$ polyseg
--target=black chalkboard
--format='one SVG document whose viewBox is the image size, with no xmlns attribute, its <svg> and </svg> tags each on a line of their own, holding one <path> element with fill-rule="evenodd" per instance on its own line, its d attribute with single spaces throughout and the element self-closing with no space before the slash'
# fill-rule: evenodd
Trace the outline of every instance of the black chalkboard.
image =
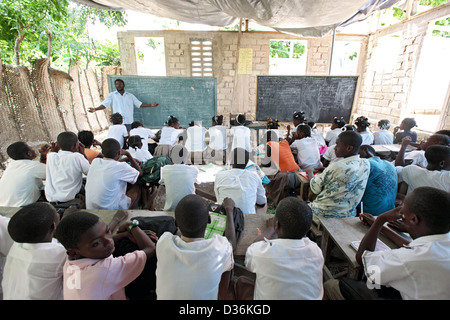
<svg viewBox="0 0 450 320">
<path fill-rule="evenodd" d="M 156 107 L 134 108 L 134 121 L 140 121 L 145 127 L 152 128 L 161 128 L 171 114 L 180 120 L 180 126 L 187 127 L 191 121 L 202 121 L 203 126 L 210 126 L 212 117 L 216 114 L 216 102 L 217 82 L 216 78 L 210 77 L 168 77 L 125 75 L 108 75 L 108 85 L 110 92 L 115 90 L 114 80 L 121 79 L 125 82 L 125 90 L 135 95 L 138 99 L 144 103 L 151 103 L 156 102 L 160 104 Z"/>
<path fill-rule="evenodd" d="M 257 76 L 257 101 L 256 120 L 260 121 L 264 121 L 268 118 L 277 119 L 283 122 L 291 122 L 293 113 L 297 111 L 301 111 L 305 112 L 305 118 L 309 121 L 313 121 L 317 123 L 331 123 L 335 116 L 342 116 L 349 123 L 358 80 L 358 76 Z"/>
</svg>

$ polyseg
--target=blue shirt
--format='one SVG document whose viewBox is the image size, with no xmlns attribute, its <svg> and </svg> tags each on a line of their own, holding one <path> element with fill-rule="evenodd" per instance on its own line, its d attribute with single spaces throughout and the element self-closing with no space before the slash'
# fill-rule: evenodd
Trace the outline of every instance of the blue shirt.
<svg viewBox="0 0 450 320">
<path fill-rule="evenodd" d="M 379 215 L 394 208 L 397 194 L 397 173 L 393 164 L 385 160 L 382 160 L 378 157 L 372 157 L 368 159 L 370 163 L 370 172 L 365 191 L 362 199 L 363 205 L 363 210 L 365 213 L 369 213 L 375 216 Z"/>
</svg>

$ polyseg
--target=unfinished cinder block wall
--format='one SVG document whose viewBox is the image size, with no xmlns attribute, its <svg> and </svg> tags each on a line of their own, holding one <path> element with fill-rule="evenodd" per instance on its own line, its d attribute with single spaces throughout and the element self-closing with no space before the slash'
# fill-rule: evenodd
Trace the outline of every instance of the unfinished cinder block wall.
<svg viewBox="0 0 450 320">
<path fill-rule="evenodd" d="M 257 75 L 269 75 L 269 49 L 271 39 L 291 39 L 307 41 L 307 60 L 306 75 L 328 75 L 331 61 L 333 38 L 329 36 L 321 38 L 301 38 L 276 32 L 241 32 L 223 31 L 207 32 L 185 31 L 130 31 L 118 33 L 123 74 L 138 74 L 134 41 L 135 37 L 164 37 L 167 76 L 191 76 L 191 56 L 190 41 L 194 39 L 211 40 L 213 49 L 213 76 L 217 78 L 217 112 L 228 119 L 230 113 L 245 113 L 250 120 L 256 120 L 256 99 Z M 438 10 L 434 10 L 370 35 L 349 35 L 337 34 L 335 40 L 357 41 L 361 43 L 357 73 L 360 77 L 353 110 L 352 120 L 361 115 L 367 116 L 372 124 L 372 130 L 377 130 L 376 125 L 378 120 L 387 118 L 393 123 L 392 128 L 400 123 L 408 108 L 408 100 L 423 42 L 430 21 L 450 15 L 450 5 L 445 5 Z M 391 70 L 380 68 L 376 61 L 376 52 L 382 38 L 396 33 L 401 39 L 399 52 L 389 58 L 396 59 Z M 252 53 L 251 74 L 239 74 L 239 54 L 241 49 L 251 49 Z M 450 118 L 447 106 L 442 113 L 439 129 L 450 127 Z"/>
</svg>

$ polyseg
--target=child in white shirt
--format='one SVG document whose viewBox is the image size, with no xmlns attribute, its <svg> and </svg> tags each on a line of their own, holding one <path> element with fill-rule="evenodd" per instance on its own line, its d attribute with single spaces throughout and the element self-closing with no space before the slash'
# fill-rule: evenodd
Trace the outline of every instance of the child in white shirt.
<svg viewBox="0 0 450 320">
<path fill-rule="evenodd" d="M 66 258 L 66 249 L 52 237 L 59 222 L 59 216 L 53 206 L 44 202 L 38 202 L 24 207 L 12 216 L 8 225 L 8 231 L 14 243 L 10 249 L 7 257 L 3 276 L 2 287 L 5 300 L 63 300 L 63 268 Z"/>
<path fill-rule="evenodd" d="M 208 146 L 211 156 L 210 156 L 213 160 L 222 161 L 223 164 L 226 164 L 226 158 L 227 140 L 228 128 L 222 125 L 223 121 L 223 115 L 221 115 L 212 117 L 212 126 L 208 130 L 209 138 L 209 142 Z"/>
<path fill-rule="evenodd" d="M 236 246 L 236 238 L 233 219 L 234 203 L 232 199 L 225 199 L 222 204 L 227 214 L 225 236 L 216 235 L 209 239 L 204 239 L 206 227 L 210 220 L 208 203 L 202 198 L 196 194 L 185 196 L 178 204 L 175 210 L 175 219 L 181 233 L 181 236 L 165 232 L 159 239 L 156 245 L 157 264 L 156 273 L 156 292 L 158 300 L 213 300 L 233 297 L 231 282 L 231 272 L 234 266 L 233 251 Z"/>
<path fill-rule="evenodd" d="M 330 131 L 328 131 L 325 137 L 325 140 L 328 146 L 329 147 L 335 144 L 336 144 L 336 140 L 339 134 L 342 132 L 341 129 L 346 123 L 343 117 L 334 117 L 334 118 L 331 125 Z"/>
<path fill-rule="evenodd" d="M 368 130 L 370 124 L 367 117 L 361 116 L 355 120 L 355 125 L 357 126 L 357 130 L 356 131 L 361 135 L 362 139 L 362 144 L 360 145 L 369 145 L 373 144 L 374 140 L 373 134 Z"/>
<path fill-rule="evenodd" d="M 161 129 L 161 134 L 158 146 L 156 147 L 153 156 L 163 156 L 170 157 L 170 151 L 175 143 L 177 142 L 180 136 L 184 133 L 184 129 L 181 129 L 179 125 L 180 125 L 179 121 L 175 116 L 170 116 L 166 126 Z"/>
<path fill-rule="evenodd" d="M 206 132 L 207 132 L 206 128 L 201 125 L 201 122 L 194 121 L 193 125 L 186 129 L 187 137 L 186 141 L 185 146 L 187 150 L 190 154 L 191 163 L 200 164 L 204 163 L 203 158 L 204 153 L 207 147 L 205 139 Z"/>
<path fill-rule="evenodd" d="M 149 151 L 144 149 L 144 145 L 142 142 L 142 138 L 138 135 L 131 135 L 128 139 L 128 144 L 129 146 L 128 151 L 133 158 L 138 160 L 142 163 L 144 163 L 151 159 L 153 157 Z"/>
<path fill-rule="evenodd" d="M 393 144 L 394 134 L 389 131 L 390 125 L 390 121 L 386 119 L 385 119 L 378 121 L 378 126 L 380 130 L 373 133 L 374 139 L 374 144 L 376 145 Z"/>
<path fill-rule="evenodd" d="M 125 143 L 127 140 L 129 136 L 129 134 L 125 125 L 123 125 L 123 118 L 121 114 L 119 113 L 115 113 L 111 115 L 110 119 L 112 123 L 108 130 L 107 138 L 112 138 L 116 139 L 119 143 L 120 144 L 120 148 L 123 148 Z"/>
<path fill-rule="evenodd" d="M 300 167 L 303 171 L 307 168 L 316 168 L 321 166 L 319 149 L 317 145 L 316 140 L 311 137 L 311 128 L 307 125 L 301 125 L 297 127 L 297 131 L 294 135 L 295 141 L 291 145 L 291 149 L 297 153 L 297 160 Z"/>
<path fill-rule="evenodd" d="M 77 135 L 72 132 L 63 132 L 58 135 L 57 140 L 57 144 L 60 149 L 58 152 L 50 152 L 47 156 L 45 193 L 46 197 L 49 202 L 68 202 L 74 200 L 78 194 L 84 194 L 83 175 L 87 175 L 90 165 L 84 153 L 84 147 L 79 143 Z"/>
<path fill-rule="evenodd" d="M 323 299 L 322 271 L 324 263 L 322 252 L 316 243 L 310 240 L 306 235 L 312 225 L 312 211 L 304 201 L 295 197 L 288 197 L 283 199 L 278 203 L 274 218 L 267 220 L 267 229 L 248 247 L 245 257 L 245 265 L 247 270 L 256 274 L 256 284 L 243 276 L 239 277 L 236 284 L 236 300 L 247 300 L 252 298 L 256 300 L 319 300 Z"/>
<path fill-rule="evenodd" d="M 138 200 L 136 197 L 139 195 L 139 185 L 135 184 L 137 180 L 143 173 L 139 166 L 129 152 L 120 148 L 118 141 L 112 138 L 103 141 L 102 146 L 102 152 L 105 158 L 97 158 L 93 160 L 92 164 L 87 177 L 86 188 L 86 209 L 128 209 L 133 207 Z M 126 156 L 129 163 L 116 161 L 123 155 Z M 128 183 L 134 185 L 127 190 Z M 128 197 L 133 194 L 133 198 Z"/>
<path fill-rule="evenodd" d="M 9 163 L 0 180 L 0 190 L 3 190 L 0 194 L 0 206 L 21 207 L 36 202 L 41 196 L 41 191 L 44 188 L 43 183 L 46 177 L 46 171 L 45 158 L 41 157 L 41 161 L 33 161 L 36 157 L 36 152 L 24 142 L 16 142 L 7 147 L 7 153 L 13 161 Z"/>
<path fill-rule="evenodd" d="M 142 150 L 149 150 L 149 144 L 148 139 L 152 139 L 157 142 L 160 140 L 156 137 L 156 136 L 151 129 L 147 128 L 144 127 L 142 123 L 138 121 L 134 121 L 131 125 L 131 129 L 129 133 L 130 136 L 137 135 L 141 137 L 142 141 Z"/>
<path fill-rule="evenodd" d="M 232 135 L 232 141 L 231 150 L 233 150 L 237 148 L 242 148 L 248 151 L 249 152 L 253 151 L 252 150 L 250 139 L 251 133 L 250 134 L 250 129 L 244 125 L 246 121 L 244 116 L 245 115 L 241 114 L 236 117 L 236 120 L 237 126 L 233 126 L 230 130 L 230 134 Z"/>
<path fill-rule="evenodd" d="M 185 164 L 188 159 L 189 154 L 186 149 L 180 145 L 178 145 L 171 149 L 171 159 L 174 164 L 172 165 L 167 165 L 161 168 L 159 185 L 165 185 L 166 195 L 166 199 L 164 209 L 166 211 L 174 211 L 179 201 L 186 195 L 195 193 L 195 183 L 198 183 L 197 176 L 198 178 L 199 170 L 194 166 Z"/>
</svg>

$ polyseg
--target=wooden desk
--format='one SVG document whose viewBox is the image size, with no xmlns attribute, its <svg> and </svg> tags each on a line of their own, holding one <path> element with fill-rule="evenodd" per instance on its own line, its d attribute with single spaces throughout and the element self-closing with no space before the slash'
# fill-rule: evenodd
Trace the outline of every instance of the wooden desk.
<svg viewBox="0 0 450 320">
<path fill-rule="evenodd" d="M 362 275 L 363 267 L 357 263 L 355 256 L 357 252 L 351 246 L 351 242 L 361 240 L 369 229 L 369 226 L 363 225 L 358 217 L 352 217 L 348 218 L 320 218 L 320 223 L 322 232 L 321 247 L 323 253 L 326 267 L 329 262 L 331 249 L 335 246 L 341 251 L 348 263 L 349 268 L 347 276 L 354 279 L 361 279 Z M 379 239 L 392 249 L 399 247 L 384 235 L 380 234 Z"/>
</svg>

